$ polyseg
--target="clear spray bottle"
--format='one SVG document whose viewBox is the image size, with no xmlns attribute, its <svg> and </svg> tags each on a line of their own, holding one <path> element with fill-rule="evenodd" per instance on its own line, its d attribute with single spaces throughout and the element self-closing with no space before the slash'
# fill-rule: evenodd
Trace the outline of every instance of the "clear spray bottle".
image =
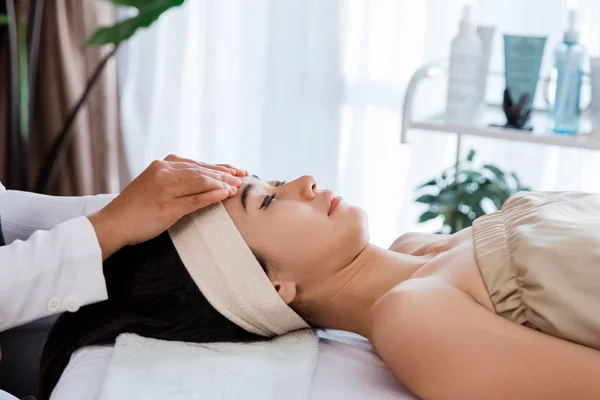
<svg viewBox="0 0 600 400">
<path fill-rule="evenodd" d="M 556 78 L 556 86 L 554 98 L 554 105 L 552 111 L 553 129 L 556 133 L 569 134 L 577 133 L 578 129 L 580 113 L 580 99 L 583 71 L 583 67 L 586 51 L 585 47 L 579 43 L 579 33 L 577 29 L 577 13 L 574 9 L 569 12 L 569 25 L 564 37 L 564 41 L 557 45 L 554 51 L 554 67 L 553 74 Z"/>
</svg>

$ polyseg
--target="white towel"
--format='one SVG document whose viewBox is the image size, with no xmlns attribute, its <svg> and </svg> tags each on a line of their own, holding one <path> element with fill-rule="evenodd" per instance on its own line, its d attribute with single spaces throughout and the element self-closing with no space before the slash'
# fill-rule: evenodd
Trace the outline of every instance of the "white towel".
<svg viewBox="0 0 600 400">
<path fill-rule="evenodd" d="M 312 378 L 318 355 L 318 335 L 312 330 L 301 330 L 284 335 L 267 342 L 245 343 L 219 343 L 197 344 L 150 339 L 131 334 L 123 334 L 117 338 L 115 349 L 104 379 L 101 400 L 120 400 L 133 399 L 156 400 L 221 400 L 228 399 L 265 400 L 274 399 L 309 400 Z"/>
<path fill-rule="evenodd" d="M 0 400 L 20 400 L 15 397 L 4 391 L 0 390 Z"/>
</svg>

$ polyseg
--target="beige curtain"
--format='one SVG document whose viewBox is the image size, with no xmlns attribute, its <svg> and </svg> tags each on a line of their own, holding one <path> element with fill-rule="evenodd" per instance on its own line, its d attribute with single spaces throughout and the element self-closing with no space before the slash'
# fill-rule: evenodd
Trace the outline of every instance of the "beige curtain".
<svg viewBox="0 0 600 400">
<path fill-rule="evenodd" d="M 45 0 L 37 74 L 36 90 L 30 141 L 30 185 L 33 183 L 48 152 L 68 115 L 84 90 L 88 79 L 104 55 L 111 50 L 109 46 L 94 48 L 84 46 L 83 42 L 99 25 L 112 25 L 115 21 L 115 10 L 112 4 L 103 0 Z M 54 194 L 65 195 L 80 195 L 115 192 L 120 190 L 120 179 L 127 176 L 120 134 L 116 68 L 116 61 L 114 57 L 106 66 L 73 125 L 73 139 L 70 147 L 62 162 L 57 186 Z M 0 180 L 5 176 L 4 160 L 6 145 L 7 91 L 3 89 L 0 94 L 0 159 Z M 7 53 L 8 43 L 3 41 L 0 50 L 0 62 Z M 0 63 L 0 70 L 3 74 L 7 66 Z"/>
<path fill-rule="evenodd" d="M 39 155 L 46 154 L 54 138 L 61 128 L 64 121 L 84 90 L 87 80 L 104 55 L 111 50 L 108 46 L 100 49 L 83 46 L 83 42 L 98 26 L 115 24 L 115 10 L 112 4 L 102 0 L 52 0 L 46 2 L 43 19 L 38 68 L 38 74 L 32 143 L 31 165 L 34 172 L 39 170 L 42 159 Z M 120 188 L 119 178 L 120 170 L 124 168 L 120 135 L 116 67 L 116 61 L 114 57 L 106 66 L 101 76 L 73 125 L 74 133 L 72 144 L 63 162 L 56 194 L 69 195 L 78 195 L 115 192 Z"/>
<path fill-rule="evenodd" d="M 6 182 L 7 173 L 6 169 L 6 165 L 8 154 L 8 122 L 9 106 L 8 102 L 9 94 L 9 86 L 10 80 L 9 76 L 8 45 L 8 38 L 6 30 L 4 28 L 0 34 L 0 182 Z"/>
<path fill-rule="evenodd" d="M 8 132 L 9 126 L 8 126 L 10 111 L 10 106 L 9 102 L 10 94 L 10 74 L 9 41 L 8 30 L 6 26 L 1 26 L 0 29 L 0 182 L 7 182 L 8 172 L 6 167 L 9 149 Z"/>
</svg>

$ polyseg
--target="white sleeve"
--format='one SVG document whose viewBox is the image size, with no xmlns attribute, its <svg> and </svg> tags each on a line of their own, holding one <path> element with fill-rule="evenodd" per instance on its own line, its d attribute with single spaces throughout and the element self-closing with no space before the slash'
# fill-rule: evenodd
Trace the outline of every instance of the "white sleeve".
<svg viewBox="0 0 600 400">
<path fill-rule="evenodd" d="M 37 231 L 26 241 L 16 240 L 10 244 L 0 248 L 0 331 L 62 311 L 75 311 L 83 305 L 108 299 L 102 267 L 102 253 L 93 226 L 87 217 L 79 217 L 58 225 L 49 231 Z"/>
<path fill-rule="evenodd" d="M 17 239 L 25 240 L 34 232 L 38 230 L 50 230 L 59 224 L 80 216 L 93 214 L 108 204 L 117 195 L 113 194 L 74 197 L 62 196 L 50 196 L 20 191 L 10 190 L 6 191 L 0 182 L 0 213 L 5 240 L 8 244 Z"/>
</svg>

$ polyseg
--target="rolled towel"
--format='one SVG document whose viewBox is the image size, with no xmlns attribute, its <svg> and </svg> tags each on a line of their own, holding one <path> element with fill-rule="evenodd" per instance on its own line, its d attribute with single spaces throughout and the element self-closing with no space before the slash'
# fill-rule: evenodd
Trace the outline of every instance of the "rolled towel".
<svg viewBox="0 0 600 400">
<path fill-rule="evenodd" d="M 318 336 L 313 330 L 305 329 L 287 334 L 268 341 L 249 343 L 220 343 L 198 344 L 165 341 L 145 338 L 132 334 L 123 334 L 117 338 L 115 348 L 105 376 L 100 400 L 142 399 L 147 400 L 225 400 L 233 399 L 256 400 L 309 400 L 312 378 L 318 357 Z"/>
</svg>

